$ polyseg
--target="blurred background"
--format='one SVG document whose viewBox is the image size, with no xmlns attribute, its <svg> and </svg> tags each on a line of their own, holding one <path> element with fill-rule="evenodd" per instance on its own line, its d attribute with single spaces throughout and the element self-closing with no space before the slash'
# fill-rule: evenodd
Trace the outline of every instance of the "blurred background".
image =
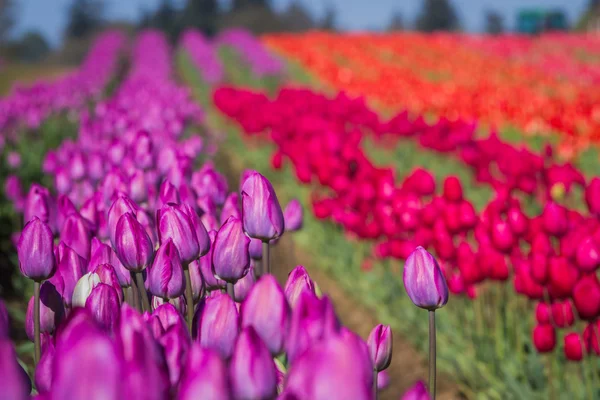
<svg viewBox="0 0 600 400">
<path fill-rule="evenodd" d="M 227 27 L 245 27 L 255 33 L 317 30 L 361 31 L 380 31 L 415 30 L 428 32 L 442 30 L 497 34 L 505 32 L 536 34 L 549 30 L 600 31 L 600 0 L 594 0 L 377 0 L 131 0 L 0 0 L 0 63 L 36 63 L 42 61 L 46 64 L 75 65 L 81 61 L 94 34 L 108 27 L 117 26 L 131 32 L 148 27 L 153 27 L 165 31 L 173 41 L 185 28 L 195 27 L 210 36 Z"/>
</svg>

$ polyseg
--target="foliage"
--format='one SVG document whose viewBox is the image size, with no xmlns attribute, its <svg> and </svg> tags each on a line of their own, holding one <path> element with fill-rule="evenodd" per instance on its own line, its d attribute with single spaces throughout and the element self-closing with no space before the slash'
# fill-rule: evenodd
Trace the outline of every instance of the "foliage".
<svg viewBox="0 0 600 400">
<path fill-rule="evenodd" d="M 455 10 L 450 0 L 427 0 L 423 2 L 423 7 L 416 22 L 416 28 L 421 31 L 427 32 L 442 31 L 453 31 L 459 29 L 460 23 Z"/>
<path fill-rule="evenodd" d="M 104 7 L 104 2 L 100 0 L 73 0 L 68 11 L 68 21 L 66 31 L 66 37 L 81 38 L 88 36 L 101 27 L 104 21 L 103 17 Z"/>
<path fill-rule="evenodd" d="M 486 12 L 485 16 L 486 20 L 486 32 L 490 34 L 496 35 L 504 32 L 504 21 L 502 16 L 498 12 L 490 10 Z"/>
</svg>

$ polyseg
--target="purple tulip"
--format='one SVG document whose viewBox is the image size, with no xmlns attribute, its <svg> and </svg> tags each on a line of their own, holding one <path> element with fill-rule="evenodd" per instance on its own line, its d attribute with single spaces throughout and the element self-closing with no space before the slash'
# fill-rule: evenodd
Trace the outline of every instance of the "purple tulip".
<svg viewBox="0 0 600 400">
<path fill-rule="evenodd" d="M 100 283 L 94 287 L 86 301 L 85 307 L 90 311 L 90 313 L 100 326 L 108 332 L 113 332 L 118 321 L 120 306 L 119 299 L 116 291 L 113 287 L 103 283 Z"/>
<path fill-rule="evenodd" d="M 387 371 L 385 370 L 384 370 L 377 373 L 377 387 L 379 391 L 383 390 L 389 386 L 390 381 L 390 377 Z"/>
<path fill-rule="evenodd" d="M 50 391 L 52 382 L 53 369 L 53 365 L 55 353 L 55 346 L 53 340 L 49 334 L 44 334 L 45 338 L 42 342 L 42 346 L 41 357 L 36 367 L 34 377 L 35 387 L 39 393 L 46 393 Z"/>
<path fill-rule="evenodd" d="M 99 278 L 100 282 L 108 285 L 112 287 L 116 292 L 119 299 L 119 303 L 123 303 L 123 292 L 116 273 L 114 267 L 110 264 L 106 263 L 97 265 L 91 272 L 95 273 Z"/>
<path fill-rule="evenodd" d="M 64 223 L 69 216 L 73 214 L 78 214 L 77 209 L 73 203 L 68 196 L 64 195 L 59 195 L 57 202 L 57 212 L 58 210 L 57 219 L 57 223 L 58 227 L 63 227 Z"/>
<path fill-rule="evenodd" d="M 28 387 L 27 375 L 22 369 L 18 362 L 14 347 L 11 341 L 7 339 L 0 339 L 0 372 L 1 370 L 0 379 L 1 395 L 3 399 L 10 400 L 29 400 L 30 387 Z"/>
<path fill-rule="evenodd" d="M 157 252 L 152 265 L 148 272 L 147 283 L 149 291 L 155 296 L 163 298 L 176 298 L 184 294 L 185 288 L 185 278 L 181 260 L 177 249 L 172 239 L 169 239 L 161 245 Z"/>
<path fill-rule="evenodd" d="M 410 254 L 405 263 L 403 275 L 404 286 L 411 301 L 418 307 L 433 311 L 444 306 L 448 300 L 448 289 L 445 278 L 437 262 L 433 256 L 423 248 L 419 246 Z"/>
<path fill-rule="evenodd" d="M 314 344 L 296 360 L 292 363 L 286 379 L 284 393 L 292 398 L 300 399 L 323 400 L 335 398 L 344 399 L 369 400 L 373 398 L 372 388 L 373 384 L 373 376 L 372 367 L 366 346 L 362 340 L 352 333 L 345 333 L 328 337 Z"/>
<path fill-rule="evenodd" d="M 171 238 L 178 250 L 183 263 L 187 264 L 199 257 L 200 252 L 200 248 L 195 228 L 192 219 L 189 217 L 181 206 L 174 204 L 167 204 L 157 211 L 157 228 L 159 236 L 159 241 L 161 244 Z"/>
<path fill-rule="evenodd" d="M 57 263 L 58 265 L 56 273 L 62 279 L 64 287 L 62 294 L 63 300 L 68 307 L 70 307 L 74 289 L 77 283 L 86 272 L 86 260 L 80 256 L 71 248 L 61 241 L 57 249 Z"/>
<path fill-rule="evenodd" d="M 316 293 L 314 283 L 303 266 L 299 265 L 290 272 L 287 279 L 284 290 L 288 302 L 292 309 L 295 307 L 302 292 L 308 292 L 314 295 Z"/>
<path fill-rule="evenodd" d="M 139 313 L 126 304 L 122 304 L 120 318 L 116 336 L 119 347 L 121 351 L 123 363 L 123 374 L 121 378 L 124 384 L 124 394 L 122 398 L 134 398 L 163 399 L 168 398 L 169 386 L 168 368 L 160 345 L 154 337 L 147 324 Z"/>
<path fill-rule="evenodd" d="M 369 336 L 367 342 L 372 362 L 375 368 L 379 372 L 388 368 L 391 362 L 392 356 L 392 346 L 393 342 L 392 337 L 392 332 L 390 326 L 385 326 L 380 324 L 374 327 Z"/>
<path fill-rule="evenodd" d="M 86 259 L 90 259 L 91 237 L 91 228 L 87 220 L 82 217 L 78 214 L 72 214 L 65 220 L 60 233 L 60 239 L 63 241 L 74 250 L 82 257 Z"/>
<path fill-rule="evenodd" d="M 220 279 L 214 275 L 212 267 L 212 254 L 214 250 L 214 246 L 215 240 L 217 233 L 216 231 L 210 231 L 208 234 L 211 244 L 210 248 L 208 253 L 195 262 L 198 266 L 203 278 L 205 289 L 209 291 L 216 290 L 224 289 L 226 286 L 226 282 Z"/>
<path fill-rule="evenodd" d="M 192 289 L 192 296 L 195 304 L 199 301 L 202 296 L 203 298 L 205 291 L 205 286 L 203 277 L 200 266 L 200 260 L 194 260 L 188 266 L 190 277 Z"/>
<path fill-rule="evenodd" d="M 227 198 L 224 203 L 221 212 L 220 217 L 220 221 L 221 225 L 225 223 L 227 219 L 231 216 L 233 216 L 238 219 L 241 219 L 241 211 L 239 208 L 239 197 L 237 193 L 231 193 Z"/>
<path fill-rule="evenodd" d="M 112 399 L 123 398 L 122 391 L 124 368 L 116 346 L 108 336 L 98 328 L 86 310 L 78 309 L 73 312 L 62 330 L 58 333 L 52 375 L 51 399 Z"/>
<path fill-rule="evenodd" d="M 68 169 L 59 165 L 54 172 L 54 186 L 56 190 L 59 194 L 65 194 L 69 193 L 72 189 L 73 185 Z"/>
<path fill-rule="evenodd" d="M 263 242 L 275 239 L 282 235 L 284 231 L 284 219 L 280 204 L 271 183 L 263 176 L 256 172 L 248 177 L 242 186 L 242 211 L 244 230 L 250 237 L 261 239 Z"/>
<path fill-rule="evenodd" d="M 237 303 L 243 302 L 254 285 L 256 281 L 254 271 L 254 265 L 251 261 L 249 270 L 247 274 L 242 279 L 238 280 L 234 286 L 234 298 Z"/>
<path fill-rule="evenodd" d="M 250 244 L 249 247 L 249 253 L 250 257 L 254 260 L 261 260 L 262 258 L 262 240 L 258 239 L 251 238 Z"/>
<path fill-rule="evenodd" d="M 185 315 L 186 311 L 186 300 L 183 295 L 177 298 L 169 299 L 164 299 L 159 297 L 153 296 L 151 301 L 152 309 L 156 310 L 159 307 L 164 304 L 168 304 L 172 305 L 175 309 L 181 316 Z"/>
<path fill-rule="evenodd" d="M 49 281 L 42 282 L 40 289 L 40 332 L 52 333 L 65 316 L 65 311 L 62 298 L 59 292 L 53 283 Z M 34 322 L 33 318 L 34 310 L 34 298 L 31 297 L 28 304 L 26 316 L 26 332 L 28 337 L 33 341 L 34 339 Z"/>
<path fill-rule="evenodd" d="M 31 186 L 25 201 L 24 212 L 24 221 L 27 222 L 31 220 L 35 217 L 37 217 L 43 222 L 47 224 L 54 229 L 55 218 L 54 211 L 55 206 L 49 190 L 42 186 L 35 184 Z"/>
<path fill-rule="evenodd" d="M 4 188 L 4 191 L 7 198 L 9 200 L 13 203 L 15 210 L 20 212 L 23 211 L 24 203 L 24 198 L 20 179 L 14 175 L 10 175 L 6 177 Z"/>
<path fill-rule="evenodd" d="M 30 279 L 37 281 L 41 281 L 47 279 L 53 275 L 56 267 L 54 254 L 53 237 L 52 232 L 48 226 L 37 217 L 33 217 L 31 221 L 26 224 L 20 236 L 17 248 L 18 252 L 19 264 L 22 274 Z"/>
<path fill-rule="evenodd" d="M 127 213 L 131 213 L 134 217 L 139 210 L 139 207 L 128 197 L 123 194 L 121 194 L 113 203 L 108 211 L 107 218 L 107 224 L 109 235 L 113 248 L 117 248 L 116 241 L 116 237 L 117 227 L 118 223 L 123 215 Z"/>
<path fill-rule="evenodd" d="M 158 340 L 163 349 L 169 373 L 170 384 L 176 388 L 183 374 L 183 370 L 185 366 L 186 360 L 191 343 L 191 339 L 186 325 L 183 323 L 173 325 L 166 329 L 163 335 Z"/>
<path fill-rule="evenodd" d="M 148 198 L 148 193 L 149 189 L 144 172 L 141 170 L 136 170 L 130 178 L 129 185 L 129 192 L 131 199 L 137 203 L 141 203 L 145 202 Z"/>
<path fill-rule="evenodd" d="M 289 232 L 297 231 L 301 229 L 303 224 L 303 211 L 302 206 L 297 199 L 292 199 L 285 208 L 284 212 L 285 230 Z"/>
<path fill-rule="evenodd" d="M 99 209 L 97 202 L 97 196 L 93 195 L 86 200 L 81 207 L 79 213 L 84 218 L 89 222 L 89 226 L 93 227 L 94 231 L 99 235 L 104 235 L 104 232 L 100 232 L 103 227 L 102 226 L 104 223 L 104 229 L 106 224 L 104 212 Z"/>
<path fill-rule="evenodd" d="M 199 256 L 201 257 L 207 254 L 210 249 L 211 242 L 206 229 L 197 213 L 196 212 L 193 207 L 188 204 L 182 204 L 181 208 L 189 217 L 191 221 L 194 228 L 199 245 Z"/>
<path fill-rule="evenodd" d="M 280 353 L 284 347 L 284 342 L 288 332 L 290 316 L 291 312 L 284 293 L 280 286 L 273 275 L 264 275 L 251 289 L 241 307 L 241 328 L 252 326 L 274 356 Z"/>
<path fill-rule="evenodd" d="M 127 212 L 121 216 L 116 226 L 115 247 L 117 256 L 122 263 L 124 267 L 133 272 L 140 272 L 152 263 L 154 255 L 154 250 L 151 239 L 132 213 Z"/>
<path fill-rule="evenodd" d="M 213 273 L 221 279 L 227 282 L 234 283 L 246 275 L 250 266 L 249 249 L 250 240 L 243 232 L 242 222 L 234 217 L 230 217 L 220 229 L 216 235 L 213 246 L 212 257 L 212 263 Z"/>
<path fill-rule="evenodd" d="M 402 395 L 401 400 L 431 400 L 426 386 L 422 381 L 418 381 L 418 382 Z"/>
<path fill-rule="evenodd" d="M 239 320 L 237 308 L 233 300 L 226 294 L 217 292 L 201 301 L 197 308 L 193 324 L 193 336 L 202 346 L 214 349 L 224 358 L 229 358 L 232 353 L 235 340 L 238 334 L 239 326 Z"/>
<path fill-rule="evenodd" d="M 164 180 L 159 189 L 159 206 L 161 207 L 169 203 L 179 204 L 180 202 L 179 194 L 177 189 L 169 180 Z"/>
<path fill-rule="evenodd" d="M 92 250 L 92 255 L 89 263 L 88 264 L 88 271 L 93 271 L 99 264 L 108 264 L 112 265 L 121 287 L 127 287 L 131 285 L 131 276 L 128 270 L 123 265 L 112 248 L 109 246 L 100 242 L 95 237 L 92 241 L 92 249 L 96 244 L 96 251 Z"/>
<path fill-rule="evenodd" d="M 142 226 L 150 238 L 154 247 L 158 246 L 158 239 L 153 219 L 148 213 L 143 210 L 138 210 L 135 216 L 137 220 Z"/>
<path fill-rule="evenodd" d="M 191 185 L 195 191 L 198 197 L 208 196 L 217 205 L 222 205 L 226 198 L 228 190 L 226 179 L 216 171 L 211 163 L 206 163 L 201 169 L 193 173 L 191 180 Z"/>
<path fill-rule="evenodd" d="M 233 393 L 235 398 L 240 400 L 271 399 L 275 397 L 277 393 L 277 378 L 275 366 L 269 350 L 263 341 L 252 327 L 247 327 L 241 331 L 236 341 L 229 368 Z"/>
<path fill-rule="evenodd" d="M 198 342 L 192 344 L 188 354 L 187 360 L 178 395 L 178 399 L 183 400 L 194 400 L 202 398 L 217 400 L 229 400 L 231 397 L 228 376 L 228 372 L 225 363 L 215 351 L 207 348 L 203 348 Z"/>
<path fill-rule="evenodd" d="M 288 335 L 285 340 L 286 351 L 289 361 L 293 363 L 295 359 L 299 356 L 316 342 L 339 332 L 340 328 L 340 324 L 330 300 L 326 296 L 320 299 L 310 292 L 302 292 L 293 311 Z"/>
<path fill-rule="evenodd" d="M 93 153 L 88 156 L 88 161 L 87 172 L 89 177 L 95 182 L 99 181 L 103 177 L 105 173 L 105 168 L 104 170 L 105 163 L 104 159 L 102 155 L 98 153 Z"/>
<path fill-rule="evenodd" d="M 152 140 L 148 132 L 144 131 L 139 131 L 132 146 L 133 158 L 135 163 L 138 167 L 143 169 L 147 169 L 151 167 L 153 163 L 153 145 Z"/>
</svg>

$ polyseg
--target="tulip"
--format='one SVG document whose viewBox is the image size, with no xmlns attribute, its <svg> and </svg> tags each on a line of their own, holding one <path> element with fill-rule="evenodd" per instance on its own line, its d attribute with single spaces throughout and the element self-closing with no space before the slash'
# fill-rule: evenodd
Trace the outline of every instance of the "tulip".
<svg viewBox="0 0 600 400">
<path fill-rule="evenodd" d="M 119 299 L 119 303 L 122 303 L 123 299 L 123 292 L 116 273 L 115 270 L 111 264 L 100 264 L 95 267 L 91 272 L 95 273 L 99 278 L 100 282 L 108 285 L 114 288 L 116 292 Z"/>
<path fill-rule="evenodd" d="M 0 370 L 3 372 L 0 375 L 0 386 L 2 389 L 2 398 L 8 400 L 28 400 L 31 388 L 29 387 L 27 375 L 22 369 L 18 362 L 14 347 L 11 341 L 7 339 L 0 339 Z"/>
<path fill-rule="evenodd" d="M 130 199 L 126 196 L 121 194 L 113 203 L 108 211 L 107 218 L 107 224 L 109 235 L 113 248 L 117 248 L 116 242 L 117 226 L 119 221 L 123 215 L 127 213 L 131 213 L 135 217 L 136 213 L 139 211 L 139 207 Z"/>
<path fill-rule="evenodd" d="M 418 382 L 402 395 L 401 400 L 430 400 L 429 394 L 425 385 L 422 381 L 418 381 Z"/>
<path fill-rule="evenodd" d="M 172 183 L 166 180 L 161 184 L 159 191 L 159 204 L 161 207 L 169 203 L 179 204 L 180 202 L 179 194 L 177 189 Z"/>
<path fill-rule="evenodd" d="M 198 343 L 194 343 L 189 350 L 186 364 L 177 397 L 181 400 L 193 400 L 201 398 L 209 398 L 215 400 L 227 400 L 231 399 L 227 368 L 224 362 L 214 350 L 204 348 Z"/>
<path fill-rule="evenodd" d="M 257 261 L 262 259 L 262 241 L 259 239 L 252 239 L 252 237 L 250 240 L 249 251 L 250 258 Z"/>
<path fill-rule="evenodd" d="M 195 191 L 198 197 L 208 196 L 216 205 L 222 205 L 226 198 L 228 192 L 226 179 L 216 171 L 211 163 L 206 163 L 201 169 L 193 174 L 191 180 L 191 185 Z"/>
<path fill-rule="evenodd" d="M 372 361 L 376 371 L 379 372 L 388 368 L 391 362 L 392 352 L 392 332 L 390 327 L 378 324 L 371 332 L 368 338 L 367 343 Z"/>
<path fill-rule="evenodd" d="M 194 226 L 194 222 L 186 212 L 186 209 L 179 205 L 173 204 L 167 204 L 157 211 L 157 228 L 159 235 L 159 242 L 162 244 L 171 238 L 179 251 L 182 262 L 186 265 L 200 256 L 200 247 L 196 231 L 197 227 Z"/>
<path fill-rule="evenodd" d="M 564 257 L 551 257 L 549 264 L 549 284 L 548 289 L 552 297 L 559 298 L 565 298 L 571 295 L 572 291 L 580 276 L 579 270 Z"/>
<path fill-rule="evenodd" d="M 557 302 L 551 305 L 552 317 L 553 321 L 556 326 L 562 328 L 567 327 L 573 325 L 574 321 L 574 317 L 572 307 L 570 301 L 565 301 L 563 302 Z"/>
<path fill-rule="evenodd" d="M 72 303 L 71 301 L 72 307 L 85 307 L 86 301 L 94 287 L 98 285 L 101 281 L 99 276 L 93 272 L 89 272 L 81 277 L 78 281 L 74 288 L 73 292 Z"/>
<path fill-rule="evenodd" d="M 593 320 L 600 315 L 600 283 L 596 275 L 593 274 L 583 277 L 575 284 L 572 295 L 573 301 L 580 318 L 586 320 Z"/>
<path fill-rule="evenodd" d="M 62 295 L 66 306 L 70 308 L 74 289 L 77 283 L 85 273 L 86 267 L 85 269 L 86 260 L 78 255 L 75 251 L 63 242 L 60 243 L 57 249 L 57 253 L 63 253 L 59 259 L 57 255 L 58 266 L 56 274 L 59 275 L 63 282 L 64 286 Z"/>
<path fill-rule="evenodd" d="M 319 299 L 316 295 L 309 292 L 302 292 L 299 297 L 296 305 L 292 312 L 292 316 L 290 322 L 289 332 L 285 340 L 285 346 L 288 359 L 291 363 L 314 343 L 335 334 L 339 332 L 340 328 L 340 324 L 329 298 L 325 297 Z"/>
<path fill-rule="evenodd" d="M 136 170 L 130 178 L 129 185 L 129 193 L 133 201 L 137 203 L 141 203 L 145 202 L 148 198 L 148 194 L 149 190 L 148 185 L 144 172 L 140 170 Z"/>
<path fill-rule="evenodd" d="M 119 298 L 115 289 L 111 286 L 103 283 L 98 283 L 92 290 L 86 301 L 85 306 L 90 312 L 92 316 L 102 328 L 109 332 L 113 332 L 118 321 L 120 306 Z"/>
<path fill-rule="evenodd" d="M 208 234 L 211 242 L 211 246 L 209 252 L 198 260 L 194 261 L 197 265 L 202 275 L 205 287 L 207 291 L 218 290 L 226 288 L 226 282 L 220 279 L 214 275 L 212 267 L 212 255 L 214 251 L 214 242 L 216 237 L 217 231 L 211 231 Z"/>
<path fill-rule="evenodd" d="M 229 368 L 233 395 L 238 400 L 273 399 L 277 393 L 277 377 L 274 363 L 268 348 L 252 327 L 246 327 L 240 333 L 236 341 Z"/>
<path fill-rule="evenodd" d="M 212 253 L 212 263 L 213 273 L 220 279 L 232 284 L 246 275 L 250 267 L 249 248 L 250 240 L 244 233 L 241 221 L 231 216 L 220 229 L 215 236 Z"/>
<path fill-rule="evenodd" d="M 443 188 L 443 192 L 444 198 L 450 202 L 458 202 L 462 200 L 463 196 L 463 192 L 461 183 L 457 176 L 448 176 L 444 181 Z"/>
<path fill-rule="evenodd" d="M 241 307 L 241 328 L 252 326 L 259 336 L 264 342 L 274 357 L 284 349 L 284 342 L 287 334 L 291 312 L 284 293 L 273 275 L 265 275 L 253 286 Z"/>
<path fill-rule="evenodd" d="M 49 336 L 43 342 L 41 357 L 39 362 L 36 367 L 34 377 L 35 387 L 39 393 L 46 393 L 50 391 L 52 382 L 53 369 L 53 365 L 55 353 L 55 347 L 52 338 L 48 334 L 44 334 Z"/>
<path fill-rule="evenodd" d="M 242 194 L 242 211 L 244 230 L 250 237 L 261 239 L 264 243 L 277 238 L 283 234 L 284 230 L 284 217 L 278 200 L 274 190 L 271 184 L 265 177 L 255 171 L 245 180 L 241 190 Z"/>
<path fill-rule="evenodd" d="M 558 237 L 563 236 L 567 232 L 568 228 L 568 221 L 567 210 L 562 206 L 554 202 L 548 202 L 545 207 L 542 214 L 543 222 L 543 227 L 547 233 Z"/>
<path fill-rule="evenodd" d="M 65 221 L 62 227 L 60 235 L 61 240 L 63 241 L 74 250 L 82 257 L 86 259 L 90 259 L 91 237 L 91 233 L 88 221 L 86 220 L 78 214 L 71 214 Z"/>
<path fill-rule="evenodd" d="M 411 254 L 406 261 L 404 268 L 403 279 L 406 291 L 410 299 L 417 306 L 429 310 L 429 391 L 435 400 L 436 391 L 436 355 L 435 332 L 435 310 L 444 306 L 448 300 L 448 288 L 442 272 L 434 257 L 419 245 Z"/>
<path fill-rule="evenodd" d="M 536 318 L 537 322 L 542 325 L 551 323 L 551 308 L 548 304 L 540 302 L 536 306 L 536 312 L 535 310 Z"/>
<path fill-rule="evenodd" d="M 593 238 L 585 238 L 579 245 L 576 252 L 576 260 L 578 268 L 584 273 L 593 272 L 600 266 L 600 250 L 597 245 Z"/>
<path fill-rule="evenodd" d="M 494 245 L 499 251 L 506 252 L 510 252 L 513 248 L 515 243 L 515 239 L 512 231 L 508 223 L 500 220 L 494 222 L 491 233 L 492 241 Z"/>
<path fill-rule="evenodd" d="M 232 216 L 238 219 L 241 219 L 241 210 L 239 209 L 238 202 L 239 204 L 238 197 L 239 197 L 237 193 L 231 193 L 227 198 L 224 203 L 221 211 L 220 218 L 220 225 L 224 224 L 229 217 Z"/>
<path fill-rule="evenodd" d="M 156 296 L 164 298 L 176 298 L 184 294 L 185 286 L 185 279 L 181 260 L 177 249 L 172 239 L 169 239 L 161 245 L 157 252 L 152 266 L 149 270 L 147 279 L 147 283 L 150 293 Z"/>
<path fill-rule="evenodd" d="M 583 348 L 580 336 L 578 333 L 572 332 L 564 336 L 564 352 L 567 359 L 573 361 L 581 361 L 583 358 Z"/>
<path fill-rule="evenodd" d="M 17 176 L 13 175 L 6 176 L 4 187 L 4 191 L 8 200 L 10 200 L 15 208 L 15 210 L 20 212 L 23 211 L 24 201 L 22 190 L 21 181 Z"/>
<path fill-rule="evenodd" d="M 25 222 L 31 221 L 35 217 L 39 218 L 44 223 L 51 227 L 55 228 L 54 223 L 54 202 L 48 189 L 42 186 L 35 184 L 31 186 L 25 201 L 23 218 Z"/>
<path fill-rule="evenodd" d="M 302 206 L 297 199 L 292 199 L 285 208 L 284 213 L 284 220 L 285 230 L 291 232 L 300 230 L 302 228 L 303 220 L 303 211 Z"/>
<path fill-rule="evenodd" d="M 206 229 L 195 210 L 188 204 L 183 204 L 181 207 L 184 212 L 188 215 L 191 221 L 198 240 L 199 246 L 199 257 L 206 255 L 210 249 L 211 242 Z"/>
<path fill-rule="evenodd" d="M 305 292 L 315 294 L 315 287 L 314 283 L 303 266 L 299 265 L 290 272 L 284 288 L 285 295 L 291 308 L 294 309 L 302 292 Z"/>
<path fill-rule="evenodd" d="M 174 387 L 176 388 L 183 374 L 183 370 L 188 352 L 191 345 L 191 340 L 188 331 L 183 323 L 171 325 L 158 340 L 162 347 L 168 367 L 170 383 Z"/>
<path fill-rule="evenodd" d="M 62 331 L 58 334 L 53 365 L 51 395 L 51 399 L 111 399 L 122 398 L 123 372 L 122 365 L 117 348 L 107 335 L 95 326 L 87 312 L 73 312 Z"/>
<path fill-rule="evenodd" d="M 533 341 L 534 345 L 538 352 L 542 353 L 551 352 L 554 348 L 556 344 L 556 336 L 555 331 L 552 325 L 536 325 L 533 331 Z"/>
<path fill-rule="evenodd" d="M 248 294 L 256 282 L 254 271 L 254 266 L 252 262 L 251 262 L 249 270 L 247 274 L 242 279 L 238 280 L 234 286 L 234 300 L 238 303 L 243 302 L 246 298 Z"/>
<path fill-rule="evenodd" d="M 180 316 L 185 315 L 186 311 L 186 300 L 184 296 L 182 296 L 172 299 L 168 299 L 166 300 L 160 297 L 153 296 L 151 301 L 152 309 L 156 310 L 159 307 L 164 304 L 168 304 L 172 305 Z"/>
<path fill-rule="evenodd" d="M 204 296 L 205 290 L 205 285 L 203 276 L 201 271 L 200 264 L 200 260 L 195 260 L 190 263 L 188 267 L 189 271 L 192 291 L 192 297 L 195 304 Z"/>
<path fill-rule="evenodd" d="M 55 273 L 55 262 L 53 240 L 52 232 L 48 226 L 37 217 L 33 217 L 33 219 L 25 225 L 22 232 L 17 246 L 20 269 L 23 275 L 37 282 L 50 278 Z"/>
<path fill-rule="evenodd" d="M 373 399 L 373 367 L 366 344 L 354 334 L 347 332 L 333 335 L 317 342 L 292 363 L 287 375 L 284 393 L 292 398 L 320 400 L 333 399 L 351 399 L 362 400 Z"/>
<path fill-rule="evenodd" d="M 235 303 L 228 295 L 216 292 L 213 296 L 208 297 L 201 301 L 197 308 L 193 324 L 193 338 L 203 346 L 216 350 L 222 357 L 226 359 L 230 357 L 232 353 L 235 340 L 238 334 L 239 326 L 238 312 Z"/>
<path fill-rule="evenodd" d="M 60 195 L 57 204 L 58 208 L 57 223 L 58 227 L 62 227 L 67 219 L 70 216 L 78 213 L 76 208 L 72 201 L 70 200 L 68 196 L 64 195 Z"/>
</svg>

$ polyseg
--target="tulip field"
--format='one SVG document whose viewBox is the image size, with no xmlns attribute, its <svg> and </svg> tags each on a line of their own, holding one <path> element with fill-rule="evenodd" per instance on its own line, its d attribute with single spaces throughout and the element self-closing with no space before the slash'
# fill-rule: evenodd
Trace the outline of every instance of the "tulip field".
<svg viewBox="0 0 600 400">
<path fill-rule="evenodd" d="M 600 37 L 575 34 L 482 36 L 462 34 L 338 34 L 319 32 L 255 36 L 242 29 L 225 30 L 211 39 L 190 28 L 172 45 L 160 31 L 144 30 L 131 37 L 115 29 L 98 35 L 80 66 L 19 84 L 10 73 L 0 87 L 12 87 L 0 100 L 1 179 L 4 189 L 0 204 L 0 399 L 237 399 L 242 400 L 501 399 L 600 399 L 600 183 L 597 147 L 600 143 L 600 92 L 593 89 L 600 80 Z"/>
</svg>

